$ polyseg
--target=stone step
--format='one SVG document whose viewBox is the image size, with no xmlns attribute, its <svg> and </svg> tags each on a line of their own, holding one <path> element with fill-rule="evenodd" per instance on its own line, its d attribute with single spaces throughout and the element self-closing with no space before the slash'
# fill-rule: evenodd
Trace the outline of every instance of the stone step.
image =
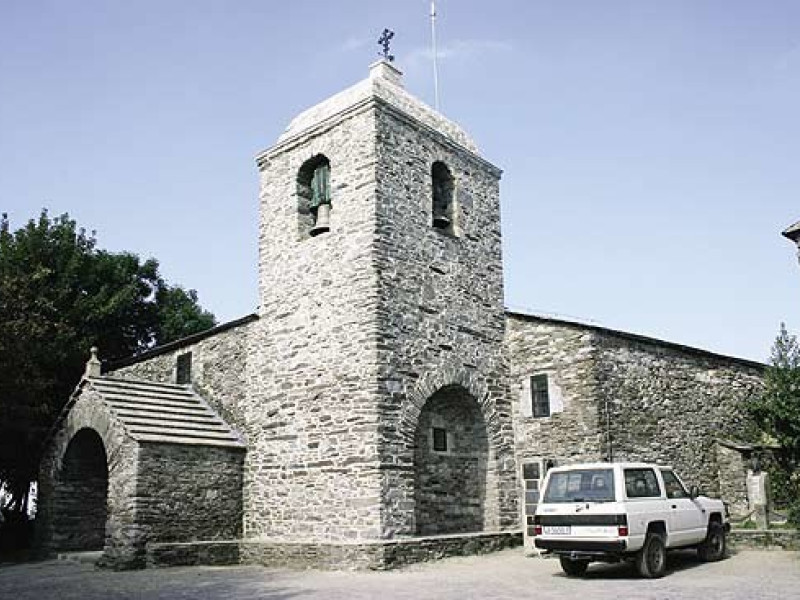
<svg viewBox="0 0 800 600">
<path fill-rule="evenodd" d="M 188 437 L 171 434 L 166 435 L 152 434 L 137 434 L 136 439 L 141 442 L 159 442 L 190 445 L 209 445 L 218 446 L 239 447 L 244 448 L 244 444 L 237 439 L 233 438 L 227 439 L 211 439 L 203 437 Z"/>
</svg>

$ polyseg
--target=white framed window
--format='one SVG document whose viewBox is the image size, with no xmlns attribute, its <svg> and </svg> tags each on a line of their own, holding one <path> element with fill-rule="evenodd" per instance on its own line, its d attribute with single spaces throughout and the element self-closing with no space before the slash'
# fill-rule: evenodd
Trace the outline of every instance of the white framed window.
<svg viewBox="0 0 800 600">
<path fill-rule="evenodd" d="M 549 385 L 548 376 L 545 374 L 539 374 L 530 377 L 531 403 L 531 410 L 533 418 L 549 417 L 551 413 Z"/>
</svg>

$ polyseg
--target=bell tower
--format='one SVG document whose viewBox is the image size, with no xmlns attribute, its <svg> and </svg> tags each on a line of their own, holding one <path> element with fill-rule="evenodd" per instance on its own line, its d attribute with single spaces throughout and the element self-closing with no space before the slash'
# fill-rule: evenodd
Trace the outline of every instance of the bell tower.
<svg viewBox="0 0 800 600">
<path fill-rule="evenodd" d="M 245 535 L 331 543 L 508 530 L 518 526 L 511 416 L 503 358 L 504 318 L 499 200 L 500 170 L 482 158 L 467 133 L 404 90 L 400 71 L 382 59 L 371 66 L 368 78 L 296 116 L 274 146 L 256 158 L 260 174 L 260 315 L 247 369 L 250 383 Z"/>
</svg>

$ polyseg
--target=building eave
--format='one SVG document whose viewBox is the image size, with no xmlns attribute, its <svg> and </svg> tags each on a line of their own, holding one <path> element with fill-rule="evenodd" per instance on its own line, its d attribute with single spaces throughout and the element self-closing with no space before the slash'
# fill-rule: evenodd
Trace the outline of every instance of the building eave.
<svg viewBox="0 0 800 600">
<path fill-rule="evenodd" d="M 528 321 L 560 325 L 590 331 L 624 340 L 667 348 L 698 357 L 735 363 L 750 368 L 762 371 L 768 367 L 765 363 L 714 352 L 708 350 L 648 336 L 609 328 L 594 324 L 585 323 L 581 321 L 530 313 L 506 310 L 506 315 Z"/>
<path fill-rule="evenodd" d="M 138 354 L 125 358 L 109 362 L 103 365 L 103 373 L 112 371 L 135 364 L 139 362 L 183 348 L 194 344 L 205 339 L 237 327 L 251 323 L 260 317 L 254 313 L 244 317 L 221 324 L 204 331 L 155 347 Z"/>
</svg>

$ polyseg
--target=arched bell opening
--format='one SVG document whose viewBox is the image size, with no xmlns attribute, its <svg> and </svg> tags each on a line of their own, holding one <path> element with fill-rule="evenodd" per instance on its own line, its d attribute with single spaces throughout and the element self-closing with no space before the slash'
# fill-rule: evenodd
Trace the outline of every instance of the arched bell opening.
<svg viewBox="0 0 800 600">
<path fill-rule="evenodd" d="M 301 237 L 313 237 L 330 231 L 331 197 L 330 175 L 331 171 L 330 161 L 325 155 L 318 154 L 303 163 L 297 175 L 297 189 L 299 224 Z"/>
<path fill-rule="evenodd" d="M 449 386 L 439 390 L 427 400 L 420 414 L 415 435 L 414 481 L 416 535 L 432 535 L 475 532 L 484 530 L 486 510 L 489 458 L 489 447 L 486 424 L 477 401 L 461 386 Z"/>
<path fill-rule="evenodd" d="M 58 550 L 77 551 L 102 550 L 105 544 L 105 534 L 107 517 L 108 473 L 106 452 L 101 438 L 94 429 L 85 428 L 78 431 L 69 442 L 55 482 L 53 510 L 54 518 L 54 545 Z"/>
<path fill-rule="evenodd" d="M 455 182 L 449 168 L 442 161 L 437 161 L 432 164 L 431 171 L 432 211 L 432 227 L 451 234 L 455 234 L 455 211 L 454 198 Z"/>
</svg>

